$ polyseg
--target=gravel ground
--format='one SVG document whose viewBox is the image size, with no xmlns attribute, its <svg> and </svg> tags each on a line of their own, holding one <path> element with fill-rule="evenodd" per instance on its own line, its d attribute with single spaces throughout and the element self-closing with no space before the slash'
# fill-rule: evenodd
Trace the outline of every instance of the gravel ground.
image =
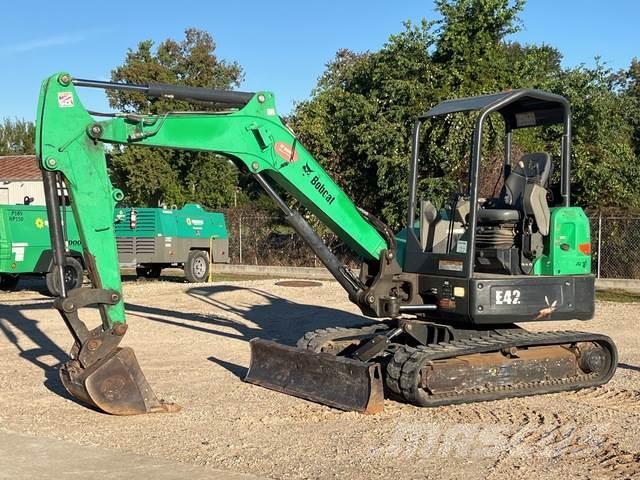
<svg viewBox="0 0 640 480">
<path fill-rule="evenodd" d="M 249 361 L 248 339 L 258 336 L 291 344 L 306 331 L 329 326 L 350 326 L 362 320 L 336 282 L 325 282 L 319 287 L 296 288 L 277 286 L 273 279 L 194 285 L 171 281 L 125 283 L 130 328 L 124 343 L 134 348 L 145 374 L 159 396 L 183 406 L 181 413 L 123 417 L 108 416 L 81 406 L 68 397 L 58 379 L 56 367 L 65 360 L 72 339 L 36 281 L 19 292 L 0 294 L 0 428 L 11 432 L 69 441 L 82 445 L 99 446 L 207 467 L 271 478 L 335 478 L 370 479 L 392 475 L 402 478 L 496 479 L 501 478 L 640 478 L 640 337 L 637 330 L 640 304 L 599 303 L 595 320 L 586 323 L 561 321 L 552 327 L 588 330 L 610 334 L 619 346 L 621 364 L 613 380 L 605 387 L 576 392 L 458 406 L 424 409 L 386 400 L 384 413 L 372 416 L 345 413 L 241 382 Z M 86 311 L 84 318 L 97 323 L 96 311 Z"/>
</svg>

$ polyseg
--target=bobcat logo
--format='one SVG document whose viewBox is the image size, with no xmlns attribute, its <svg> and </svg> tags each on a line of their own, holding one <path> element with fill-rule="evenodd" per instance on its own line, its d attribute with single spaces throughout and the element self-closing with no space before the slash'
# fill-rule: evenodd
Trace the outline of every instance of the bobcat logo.
<svg viewBox="0 0 640 480">
<path fill-rule="evenodd" d="M 539 311 L 538 314 L 534 319 L 535 320 L 539 320 L 547 318 L 549 318 L 553 312 L 557 309 L 558 303 L 557 299 L 550 303 L 548 298 L 549 297 L 545 296 L 545 302 L 547 306 Z"/>
<path fill-rule="evenodd" d="M 308 163 L 304 163 L 306 164 L 303 167 L 303 176 L 309 176 L 312 172 L 313 174 L 313 170 L 309 167 Z"/>
</svg>

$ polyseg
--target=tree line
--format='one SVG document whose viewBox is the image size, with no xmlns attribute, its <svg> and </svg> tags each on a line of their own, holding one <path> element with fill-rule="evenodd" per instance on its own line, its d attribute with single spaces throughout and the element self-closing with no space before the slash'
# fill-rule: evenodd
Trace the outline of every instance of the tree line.
<svg viewBox="0 0 640 480">
<path fill-rule="evenodd" d="M 327 65 L 309 98 L 297 104 L 288 120 L 301 141 L 356 203 L 396 227 L 401 225 L 406 207 L 408 167 L 412 126 L 417 116 L 442 100 L 519 88 L 538 88 L 566 96 L 572 104 L 573 120 L 572 188 L 574 202 L 589 209 L 619 208 L 640 210 L 640 62 L 634 58 L 627 69 L 615 72 L 597 59 L 595 66 L 562 67 L 562 52 L 548 44 L 522 44 L 511 39 L 523 26 L 519 18 L 526 0 L 434 0 L 439 19 L 408 22 L 378 50 L 362 52 L 341 49 Z M 247 176 L 225 159 L 215 154 L 118 146 L 110 152 L 110 167 L 115 184 L 125 191 L 130 205 L 179 205 L 192 200 L 212 209 L 237 205 L 268 206 Z M 136 83 L 158 82 L 225 89 L 238 88 L 244 77 L 239 63 L 218 58 L 214 37 L 201 30 L 187 29 L 183 40 L 168 39 L 156 45 L 146 40 L 127 52 L 123 64 L 112 70 L 112 80 Z M 466 174 L 473 118 L 457 116 L 425 129 L 425 146 L 419 174 L 421 195 L 442 201 L 463 182 Z M 161 113 L 172 110 L 201 110 L 206 107 L 168 99 L 149 99 L 138 93 L 108 91 L 110 107 L 127 112 Z M 0 154 L 32 153 L 33 125 L 28 122 L 5 120 L 0 126 Z M 557 158 L 560 148 L 555 127 L 518 131 L 514 139 L 517 151 L 547 151 Z M 483 167 L 484 189 L 489 191 L 500 172 L 500 119 L 491 119 Z"/>
<path fill-rule="evenodd" d="M 358 53 L 342 49 L 328 65 L 311 97 L 299 105 L 294 116 L 294 127 L 301 140 L 341 183 L 356 202 L 396 226 L 403 222 L 407 195 L 407 173 L 412 126 L 417 116 L 442 100 L 521 88 L 537 88 L 566 96 L 572 104 L 573 122 L 572 189 L 574 202 L 590 209 L 613 207 L 635 209 L 640 208 L 640 83 L 640 63 L 634 59 L 627 70 L 615 72 L 597 60 L 594 67 L 581 66 L 562 68 L 562 53 L 550 45 L 524 45 L 508 39 L 522 27 L 518 16 L 524 7 L 524 0 L 435 0 L 441 20 L 424 21 L 416 25 L 407 22 L 401 32 L 394 34 L 379 51 Z M 427 198 L 444 199 L 466 176 L 473 119 L 459 115 L 429 129 L 424 139 L 429 155 L 422 158 L 419 175 L 421 193 Z M 558 159 L 560 152 L 557 127 L 518 131 L 515 136 L 515 147 L 524 152 L 547 151 Z M 497 120 L 489 133 L 489 145 L 485 152 L 483 169 L 488 184 L 493 185 L 499 172 L 502 145 L 498 142 L 501 125 Z"/>
</svg>

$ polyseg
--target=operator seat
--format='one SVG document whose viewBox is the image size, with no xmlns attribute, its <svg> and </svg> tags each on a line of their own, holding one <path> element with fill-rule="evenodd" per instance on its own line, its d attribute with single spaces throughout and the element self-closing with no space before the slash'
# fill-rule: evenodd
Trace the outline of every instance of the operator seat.
<svg viewBox="0 0 640 480">
<path fill-rule="evenodd" d="M 533 216 L 539 231 L 546 236 L 549 230 L 550 213 L 546 197 L 546 189 L 552 170 L 552 163 L 548 152 L 525 154 L 511 172 L 505 181 L 499 198 L 488 200 L 478 213 L 478 225 L 495 225 L 511 223 L 516 223 L 527 215 Z"/>
</svg>

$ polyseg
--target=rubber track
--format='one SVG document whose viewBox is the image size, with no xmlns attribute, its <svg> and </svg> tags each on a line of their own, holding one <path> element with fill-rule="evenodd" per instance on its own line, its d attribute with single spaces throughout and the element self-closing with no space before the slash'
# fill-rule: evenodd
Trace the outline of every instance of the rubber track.
<svg viewBox="0 0 640 480">
<path fill-rule="evenodd" d="M 611 339 L 603 335 L 572 331 L 544 332 L 528 332 L 523 329 L 512 332 L 504 332 L 487 337 L 466 339 L 447 343 L 416 347 L 400 345 L 387 366 L 385 380 L 387 387 L 408 402 L 420 406 L 436 406 L 483 401 L 573 390 L 597 386 L 606 383 L 614 374 L 617 364 L 617 350 Z M 432 361 L 472 354 L 489 353 L 512 347 L 527 347 L 575 343 L 578 342 L 595 342 L 602 346 L 609 355 L 610 362 L 605 372 L 585 374 L 563 379 L 551 379 L 543 381 L 518 384 L 508 386 L 502 385 L 477 388 L 469 390 L 432 394 L 420 388 L 420 370 Z"/>
<path fill-rule="evenodd" d="M 396 351 L 386 366 L 384 377 L 387 388 L 397 396 L 409 403 L 420 406 L 436 406 L 494 400 L 506 398 L 558 392 L 598 386 L 606 383 L 614 374 L 617 364 L 617 350 L 611 339 L 604 335 L 573 331 L 529 332 L 525 330 L 519 330 L 494 332 L 488 336 L 478 337 L 425 346 L 414 347 L 398 344 L 392 344 Z M 547 381 L 503 386 L 486 387 L 471 390 L 438 394 L 433 395 L 420 388 L 420 370 L 431 361 L 473 354 L 494 352 L 511 347 L 527 347 L 573 343 L 577 342 L 595 342 L 603 346 L 608 353 L 611 360 L 608 369 L 601 374 L 591 373 L 565 379 L 551 379 Z M 390 327 L 384 323 L 375 323 L 350 328 L 338 327 L 315 330 L 307 333 L 297 343 L 297 347 L 319 352 L 323 346 L 334 339 L 349 336 L 378 334 Z"/>
<path fill-rule="evenodd" d="M 389 326 L 381 322 L 373 324 L 369 323 L 364 325 L 353 327 L 333 327 L 311 331 L 306 333 L 303 337 L 298 340 L 297 345 L 298 348 L 307 349 L 316 352 L 320 352 L 323 345 L 335 339 L 349 336 L 368 335 L 372 335 L 389 330 Z"/>
</svg>

